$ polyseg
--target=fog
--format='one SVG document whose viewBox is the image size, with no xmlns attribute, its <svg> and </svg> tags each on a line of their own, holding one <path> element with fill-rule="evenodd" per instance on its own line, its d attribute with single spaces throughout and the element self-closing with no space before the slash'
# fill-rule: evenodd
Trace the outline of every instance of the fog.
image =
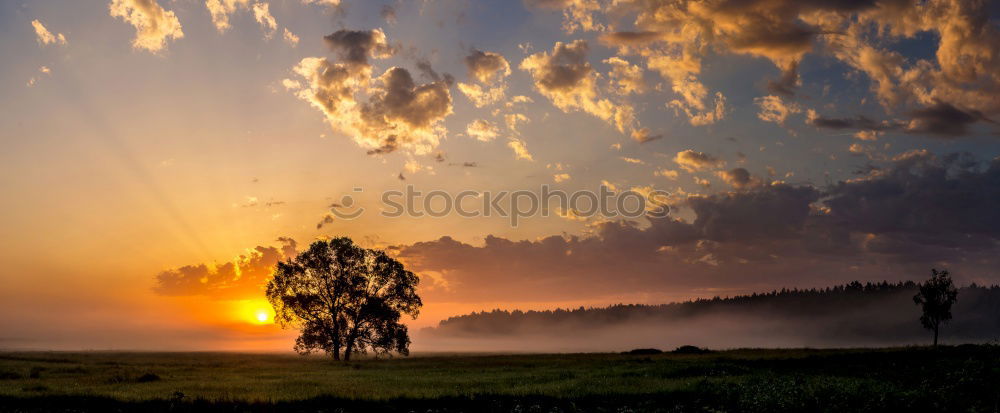
<svg viewBox="0 0 1000 413">
<path fill-rule="evenodd" d="M 919 323 L 920 308 L 912 303 L 913 287 L 901 287 L 891 291 L 848 293 L 823 293 L 797 296 L 793 293 L 715 301 L 709 300 L 663 306 L 627 306 L 556 312 L 494 312 L 473 314 L 444 321 L 438 327 L 423 329 L 414 333 L 412 349 L 418 351 L 532 352 L 595 352 L 624 351 L 636 348 L 656 348 L 668 350 L 684 345 L 721 349 L 766 347 L 779 348 L 881 347 L 930 344 L 933 335 Z M 1000 289 L 975 289 L 963 288 L 951 322 L 944 324 L 941 330 L 941 343 L 948 344 L 994 341 L 1000 336 Z"/>
</svg>

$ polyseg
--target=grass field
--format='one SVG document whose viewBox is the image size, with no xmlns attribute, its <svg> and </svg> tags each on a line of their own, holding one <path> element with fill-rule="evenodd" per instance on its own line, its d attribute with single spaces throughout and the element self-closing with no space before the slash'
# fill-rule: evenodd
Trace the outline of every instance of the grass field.
<svg viewBox="0 0 1000 413">
<path fill-rule="evenodd" d="M 323 358 L 256 354 L 196 353 L 37 352 L 0 353 L 0 411 L 99 410 L 162 410 L 223 409 L 230 411 L 415 411 L 419 412 L 480 411 L 556 412 L 563 411 L 900 411 L 949 411 L 996 412 L 1000 402 L 1000 346 L 969 346 L 864 350 L 733 350 L 700 355 L 665 354 L 657 355 L 588 354 L 550 355 L 429 355 L 387 360 L 363 360 L 344 365 Z"/>
</svg>

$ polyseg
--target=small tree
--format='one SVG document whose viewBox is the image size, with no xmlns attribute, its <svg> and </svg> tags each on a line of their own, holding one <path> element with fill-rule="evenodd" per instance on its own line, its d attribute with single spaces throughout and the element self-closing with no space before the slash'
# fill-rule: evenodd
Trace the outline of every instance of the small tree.
<svg viewBox="0 0 1000 413">
<path fill-rule="evenodd" d="M 366 249 L 356 245 L 347 237 L 312 243 L 308 250 L 293 259 L 278 263 L 266 289 L 267 298 L 276 311 L 275 319 L 283 327 L 299 328 L 302 332 L 296 341 L 295 349 L 300 355 L 322 350 L 337 360 L 349 361 L 352 354 L 363 354 L 370 350 L 378 354 L 394 352 L 407 355 L 410 342 L 406 325 L 399 323 L 403 314 L 416 318 L 422 303 L 415 289 L 420 279 L 383 251 Z"/>
<path fill-rule="evenodd" d="M 922 306 L 922 314 L 920 321 L 924 327 L 934 331 L 934 346 L 938 345 L 939 330 L 941 323 L 948 321 L 952 318 L 951 307 L 957 300 L 958 292 L 953 283 L 947 270 L 939 271 L 932 269 L 932 277 L 925 282 L 919 285 L 919 292 L 913 298 L 915 304 Z"/>
</svg>

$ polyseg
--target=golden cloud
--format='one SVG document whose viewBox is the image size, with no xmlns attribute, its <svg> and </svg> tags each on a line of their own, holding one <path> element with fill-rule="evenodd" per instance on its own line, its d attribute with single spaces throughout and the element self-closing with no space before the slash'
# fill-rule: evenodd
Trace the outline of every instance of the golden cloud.
<svg viewBox="0 0 1000 413">
<path fill-rule="evenodd" d="M 166 10 L 158 4 L 156 0 L 112 0 L 109 6 L 110 16 L 118 17 L 134 26 L 136 30 L 136 36 L 131 43 L 135 49 L 144 49 L 154 53 L 164 50 L 168 39 L 176 40 L 184 37 L 181 25 L 174 12 Z"/>
</svg>

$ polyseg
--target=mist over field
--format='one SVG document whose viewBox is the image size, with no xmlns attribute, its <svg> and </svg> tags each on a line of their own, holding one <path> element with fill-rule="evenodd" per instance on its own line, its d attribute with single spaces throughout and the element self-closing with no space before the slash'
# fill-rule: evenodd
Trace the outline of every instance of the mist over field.
<svg viewBox="0 0 1000 413">
<path fill-rule="evenodd" d="M 469 314 L 444 320 L 437 327 L 424 329 L 414 333 L 414 351 L 555 352 L 590 352 L 623 351 L 635 348 L 658 348 L 666 350 L 689 344 L 714 349 L 781 347 L 786 348 L 808 347 L 819 348 L 927 345 L 932 335 L 919 324 L 920 308 L 913 303 L 916 286 L 909 284 L 855 284 L 823 290 L 788 291 L 721 299 L 711 299 L 655 306 L 639 305 L 622 305 L 600 308 L 548 311 L 495 311 Z M 967 287 L 960 289 L 958 302 L 953 309 L 954 319 L 942 327 L 942 343 L 981 343 L 1000 340 L 1000 287 Z"/>
</svg>

